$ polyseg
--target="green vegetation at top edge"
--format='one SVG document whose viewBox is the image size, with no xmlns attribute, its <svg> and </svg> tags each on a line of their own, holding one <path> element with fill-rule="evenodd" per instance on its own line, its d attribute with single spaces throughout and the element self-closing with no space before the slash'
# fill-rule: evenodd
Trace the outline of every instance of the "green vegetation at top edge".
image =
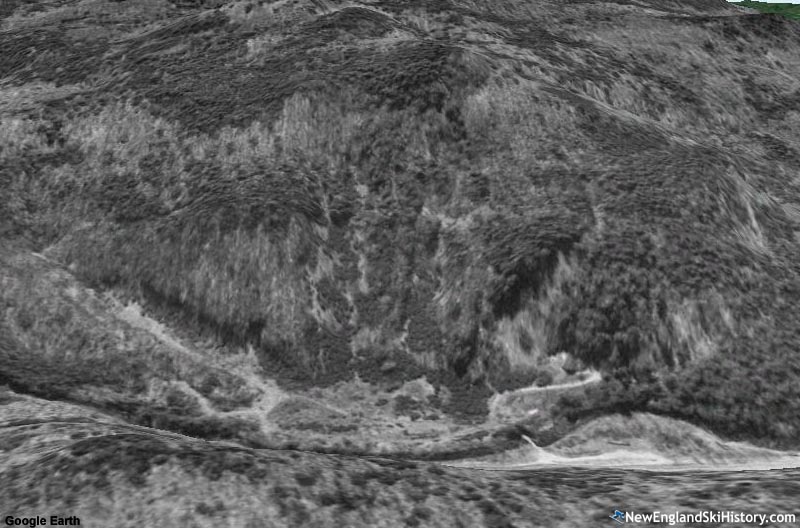
<svg viewBox="0 0 800 528">
<path fill-rule="evenodd" d="M 748 0 L 739 2 L 735 2 L 736 5 L 756 9 L 763 13 L 778 14 L 790 19 L 796 20 L 800 20 L 800 4 L 780 3 L 775 4 Z"/>
</svg>

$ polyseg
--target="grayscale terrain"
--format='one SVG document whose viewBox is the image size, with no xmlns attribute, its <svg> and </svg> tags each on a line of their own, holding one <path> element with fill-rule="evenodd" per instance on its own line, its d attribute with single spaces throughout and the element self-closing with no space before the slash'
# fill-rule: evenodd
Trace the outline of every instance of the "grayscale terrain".
<svg viewBox="0 0 800 528">
<path fill-rule="evenodd" d="M 788 9 L 771 13 L 721 0 L 174 0 L 0 0 L 0 522 L 60 515 L 97 527 L 613 527 L 613 511 L 729 511 L 800 514 L 800 23 Z"/>
</svg>

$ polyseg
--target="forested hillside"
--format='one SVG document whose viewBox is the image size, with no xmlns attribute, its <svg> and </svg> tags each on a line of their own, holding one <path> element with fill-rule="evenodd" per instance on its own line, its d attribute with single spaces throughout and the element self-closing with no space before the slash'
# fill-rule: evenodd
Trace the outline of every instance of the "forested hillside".
<svg viewBox="0 0 800 528">
<path fill-rule="evenodd" d="M 603 372 L 604 382 L 555 403 L 548 416 L 563 426 L 611 411 L 648 411 L 688 420 L 727 436 L 786 447 L 798 445 L 800 386 L 800 24 L 776 15 L 749 15 L 723 0 L 509 1 L 266 1 L 51 0 L 4 2 L 0 12 L 0 212 L 3 246 L 1 379 L 19 391 L 43 395 L 61 383 L 61 396 L 107 408 L 112 400 L 133 420 L 186 430 L 152 383 L 153 376 L 180 382 L 230 409 L 250 405 L 221 363 L 237 354 L 254 360 L 241 374 L 273 381 L 281 391 L 338 390 L 355 383 L 388 393 L 424 376 L 424 391 L 399 403 L 398 411 L 481 422 L 493 394 L 529 385 L 562 382 L 589 368 Z M 135 346 L 95 302 L 112 297 L 125 306 L 136 302 L 150 317 L 202 345 L 220 373 L 209 381 Z M 149 405 L 172 418 L 157 422 Z"/>
</svg>

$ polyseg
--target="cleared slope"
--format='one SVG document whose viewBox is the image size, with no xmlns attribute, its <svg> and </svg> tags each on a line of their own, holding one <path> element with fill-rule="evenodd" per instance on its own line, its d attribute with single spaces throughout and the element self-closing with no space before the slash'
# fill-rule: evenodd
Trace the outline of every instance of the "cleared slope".
<svg viewBox="0 0 800 528">
<path fill-rule="evenodd" d="M 590 421 L 547 447 L 539 447 L 529 437 L 527 446 L 495 455 L 446 463 L 456 467 L 501 470 L 550 467 L 645 468 L 649 470 L 698 472 L 705 471 L 745 471 L 796 468 L 800 467 L 800 453 L 758 448 L 748 444 L 724 441 L 702 429 L 676 420 L 643 413 L 634 413 L 630 416 L 610 415 Z"/>
<path fill-rule="evenodd" d="M 633 511 L 649 511 L 655 503 L 663 511 L 730 510 L 757 512 L 785 512 L 800 492 L 797 470 L 778 472 L 720 472 L 700 476 L 681 473 L 658 474 L 610 469 L 600 472 L 570 467 L 530 472 L 492 472 L 450 468 L 428 463 L 328 455 L 296 451 L 252 450 L 122 424 L 82 409 L 0 392 L 0 494 L 4 515 L 29 518 L 36 511 L 64 511 L 80 518 L 82 526 L 137 526 L 159 524 L 190 524 L 194 526 L 329 526 L 333 524 L 356 527 L 435 526 L 535 527 L 554 526 L 578 526 L 607 521 L 609 505 L 623 505 Z"/>
</svg>

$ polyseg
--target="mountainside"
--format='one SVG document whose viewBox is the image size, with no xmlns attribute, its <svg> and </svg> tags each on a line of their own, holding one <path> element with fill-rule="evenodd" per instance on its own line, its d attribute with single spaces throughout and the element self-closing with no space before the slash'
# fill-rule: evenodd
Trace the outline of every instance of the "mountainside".
<svg viewBox="0 0 800 528">
<path fill-rule="evenodd" d="M 133 435 L 157 434 L 153 451 L 185 452 L 160 436 L 179 432 L 188 452 L 228 448 L 244 457 L 268 456 L 248 448 L 293 450 L 312 468 L 357 455 L 437 460 L 490 455 L 527 445 L 524 436 L 545 447 L 607 415 L 634 412 L 692 423 L 725 440 L 749 441 L 763 448 L 800 448 L 800 22 L 716 0 L 434 0 L 427 1 L 12 0 L 0 6 L 0 382 L 12 392 L 0 397 L 0 420 L 15 402 L 48 399 L 95 410 Z M 537 525 L 531 515 L 497 504 L 469 510 L 461 525 L 503 525 Z M 51 454 L 36 460 L 11 452 L 0 459 L 0 475 L 74 464 Z M 128 441 L 102 428 L 93 450 Z M 379 518 L 342 516 L 343 525 L 379 526 Z M 281 511 L 280 524 L 327 523 Z M 277 501 L 313 502 L 301 486 Z M 80 435 L 52 450 L 83 450 Z M 408 525 L 435 526 L 420 512 Z M 292 464 L 284 451 L 266 465 Z M 380 473 L 367 459 L 352 463 Z"/>
</svg>

